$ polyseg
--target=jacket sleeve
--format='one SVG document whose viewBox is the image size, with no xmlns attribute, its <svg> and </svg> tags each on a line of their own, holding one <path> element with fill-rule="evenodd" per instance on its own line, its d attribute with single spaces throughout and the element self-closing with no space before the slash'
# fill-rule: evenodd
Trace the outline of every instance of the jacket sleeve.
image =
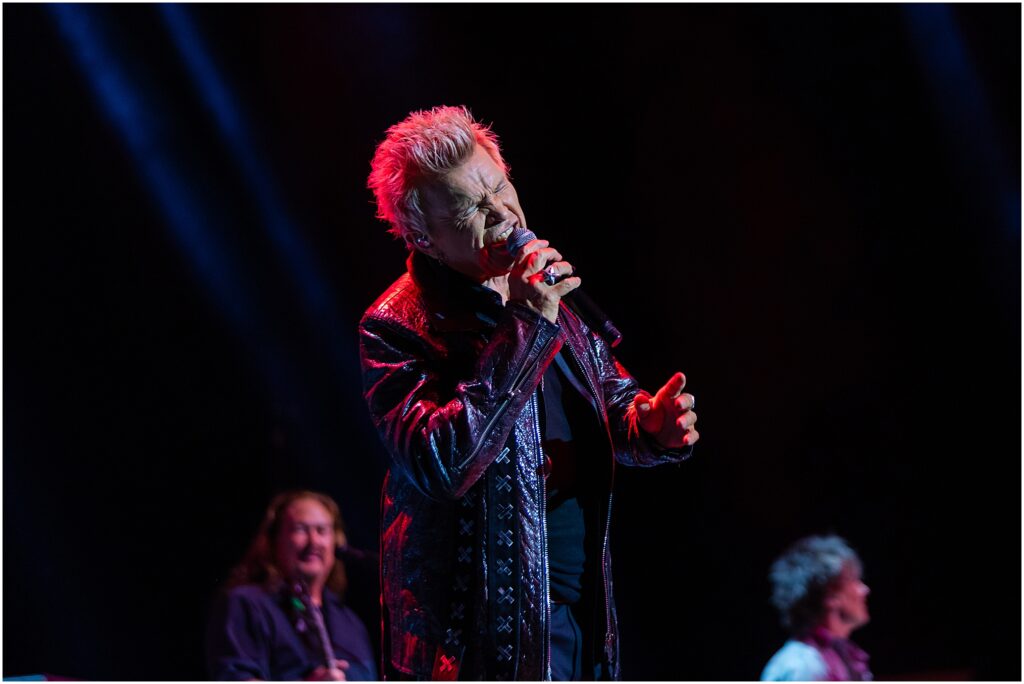
<svg viewBox="0 0 1024 684">
<path fill-rule="evenodd" d="M 640 388 L 637 382 L 611 354 L 607 343 L 596 334 L 588 334 L 596 357 L 605 400 L 610 432 L 617 461 L 623 465 L 647 467 L 687 460 L 692 454 L 693 446 L 689 445 L 679 449 L 663 449 L 639 426 L 633 400 Z"/>
<path fill-rule="evenodd" d="M 429 346 L 411 330 L 382 316 L 368 315 L 359 326 L 364 391 L 371 416 L 395 466 L 424 494 L 435 499 L 461 498 L 501 452 L 514 423 L 539 382 L 544 370 L 561 346 L 558 327 L 524 305 L 509 302 L 477 360 L 472 376 L 453 382 L 440 376 L 441 352 Z"/>
</svg>

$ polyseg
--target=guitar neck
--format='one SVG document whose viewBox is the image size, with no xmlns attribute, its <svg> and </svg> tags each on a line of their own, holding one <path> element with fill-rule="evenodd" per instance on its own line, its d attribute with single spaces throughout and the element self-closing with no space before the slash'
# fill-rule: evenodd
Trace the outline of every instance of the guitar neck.
<svg viewBox="0 0 1024 684">
<path fill-rule="evenodd" d="M 316 628 L 321 651 L 320 655 L 324 661 L 325 666 L 329 669 L 334 669 L 335 665 L 335 659 L 330 639 L 326 629 L 325 623 L 321 607 L 318 607 L 310 602 L 311 608 L 311 613 Z"/>
<path fill-rule="evenodd" d="M 309 644 L 315 647 L 324 665 L 329 669 L 335 669 L 335 659 L 330 638 L 327 632 L 322 610 L 314 603 L 307 584 L 302 581 L 297 581 L 291 584 L 292 598 L 296 609 L 305 614 L 305 620 L 306 625 L 312 624 L 316 631 L 315 635 L 309 635 L 316 639 L 314 644 Z M 299 617 L 299 623 L 303 622 L 303 618 Z"/>
</svg>

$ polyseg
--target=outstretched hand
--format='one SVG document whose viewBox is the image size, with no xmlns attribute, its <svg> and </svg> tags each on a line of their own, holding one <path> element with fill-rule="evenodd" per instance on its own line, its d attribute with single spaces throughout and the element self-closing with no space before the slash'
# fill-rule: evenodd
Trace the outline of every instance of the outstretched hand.
<svg viewBox="0 0 1024 684">
<path fill-rule="evenodd" d="M 641 390 L 635 395 L 634 402 L 638 424 L 645 432 L 649 433 L 660 446 L 667 449 L 674 449 L 694 444 L 700 437 L 694 426 L 697 419 L 696 413 L 692 410 L 695 402 L 693 395 L 681 392 L 687 380 L 681 372 L 677 372 L 668 381 L 653 397 L 648 392 Z"/>
</svg>

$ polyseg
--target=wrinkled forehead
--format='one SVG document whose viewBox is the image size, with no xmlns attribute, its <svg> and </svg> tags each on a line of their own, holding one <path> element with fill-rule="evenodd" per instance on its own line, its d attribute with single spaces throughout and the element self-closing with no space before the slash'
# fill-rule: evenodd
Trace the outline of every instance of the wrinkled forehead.
<svg viewBox="0 0 1024 684">
<path fill-rule="evenodd" d="M 440 176 L 440 182 L 454 189 L 473 192 L 482 188 L 492 188 L 497 184 L 506 179 L 506 174 L 502 166 L 498 164 L 482 146 L 477 145 L 471 154 L 460 163 Z"/>
<path fill-rule="evenodd" d="M 423 182 L 419 187 L 420 193 L 425 203 L 434 209 L 438 209 L 465 201 L 471 197 L 471 188 L 465 186 L 455 177 L 447 174 Z"/>
</svg>

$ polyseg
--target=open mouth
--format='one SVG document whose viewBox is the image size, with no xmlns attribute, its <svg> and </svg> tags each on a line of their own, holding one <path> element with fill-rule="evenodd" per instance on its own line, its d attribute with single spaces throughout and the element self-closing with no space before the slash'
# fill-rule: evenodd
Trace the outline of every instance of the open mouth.
<svg viewBox="0 0 1024 684">
<path fill-rule="evenodd" d="M 494 243 L 500 243 L 504 242 L 508 239 L 515 227 L 515 224 L 509 224 L 495 239 Z"/>
</svg>

